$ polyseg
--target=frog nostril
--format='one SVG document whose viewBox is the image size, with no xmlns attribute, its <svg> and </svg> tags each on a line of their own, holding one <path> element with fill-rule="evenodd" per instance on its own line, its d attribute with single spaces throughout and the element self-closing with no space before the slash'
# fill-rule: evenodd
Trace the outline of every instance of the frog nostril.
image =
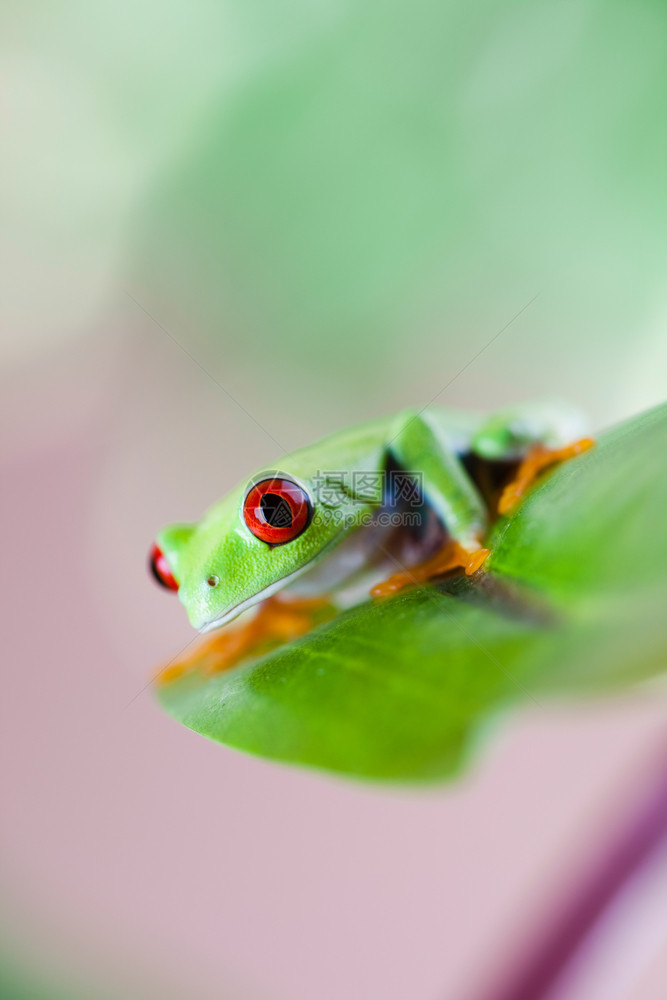
<svg viewBox="0 0 667 1000">
<path fill-rule="evenodd" d="M 152 574 L 158 583 L 165 588 L 174 591 L 178 591 L 179 585 L 172 573 L 167 560 L 162 551 L 157 544 L 154 544 L 149 553 L 149 568 Z"/>
<path fill-rule="evenodd" d="M 218 585 L 219 579 L 217 575 L 211 574 L 206 581 L 209 587 L 214 587 Z"/>
</svg>

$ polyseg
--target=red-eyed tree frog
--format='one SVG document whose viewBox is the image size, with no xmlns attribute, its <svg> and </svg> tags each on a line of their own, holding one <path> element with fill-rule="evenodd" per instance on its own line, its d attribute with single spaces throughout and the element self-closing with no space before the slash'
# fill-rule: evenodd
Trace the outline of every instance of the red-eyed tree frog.
<svg viewBox="0 0 667 1000">
<path fill-rule="evenodd" d="M 342 609 L 369 594 L 377 599 L 454 571 L 471 575 L 481 571 L 489 552 L 483 541 L 492 518 L 508 513 L 542 469 L 576 455 L 593 445 L 591 438 L 582 438 L 581 415 L 563 404 L 528 404 L 486 417 L 438 409 L 401 411 L 398 415 L 357 426 L 281 458 L 275 469 L 258 473 L 210 508 L 196 524 L 173 524 L 160 531 L 150 555 L 150 568 L 160 584 L 178 593 L 193 626 L 204 633 L 215 629 L 210 658 L 218 670 L 232 665 L 270 641 L 285 641 L 308 630 L 324 607 Z M 242 614 L 245 621 L 230 629 L 228 624 Z M 183 671 L 183 662 L 170 671 L 170 676 Z"/>
</svg>

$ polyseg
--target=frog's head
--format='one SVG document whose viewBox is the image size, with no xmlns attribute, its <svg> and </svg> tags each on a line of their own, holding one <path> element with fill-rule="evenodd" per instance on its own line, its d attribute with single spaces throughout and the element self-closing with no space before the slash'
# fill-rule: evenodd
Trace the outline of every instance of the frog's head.
<svg viewBox="0 0 667 1000">
<path fill-rule="evenodd" d="M 201 521 L 194 525 L 177 524 L 168 526 L 159 533 L 150 557 L 150 566 L 157 580 L 165 587 L 177 591 L 193 626 L 203 631 L 218 627 L 277 591 L 308 566 L 361 520 L 365 508 L 346 497 L 339 497 L 335 507 L 322 503 L 317 495 L 317 478 L 299 477 L 283 472 L 261 473 L 228 495 L 205 514 Z"/>
</svg>

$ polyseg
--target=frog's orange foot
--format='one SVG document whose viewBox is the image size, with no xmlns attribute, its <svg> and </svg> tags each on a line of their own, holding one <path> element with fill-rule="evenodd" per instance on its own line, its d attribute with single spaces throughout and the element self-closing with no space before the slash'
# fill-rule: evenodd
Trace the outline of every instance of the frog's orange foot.
<svg viewBox="0 0 667 1000">
<path fill-rule="evenodd" d="M 429 560 L 410 569 L 406 569 L 391 576 L 374 587 L 369 593 L 375 598 L 387 597 L 409 586 L 419 585 L 453 570 L 463 570 L 468 577 L 479 570 L 490 553 L 490 549 L 482 548 L 470 551 L 454 540 L 450 540 L 438 553 Z"/>
<path fill-rule="evenodd" d="M 593 447 L 595 443 L 592 438 L 584 438 L 558 449 L 550 449 L 541 444 L 534 445 L 520 464 L 515 477 L 504 489 L 498 502 L 498 513 L 502 515 L 506 514 L 512 510 L 543 470 L 577 456 Z"/>
<path fill-rule="evenodd" d="M 319 598 L 290 601 L 282 601 L 273 596 L 261 603 L 255 616 L 248 623 L 223 627 L 201 642 L 187 655 L 171 663 L 157 675 L 157 683 L 167 683 L 195 671 L 205 675 L 210 675 L 232 668 L 248 656 L 265 652 L 274 647 L 293 640 L 306 633 L 317 624 L 330 618 L 335 614 L 335 608 L 325 599 Z"/>
</svg>

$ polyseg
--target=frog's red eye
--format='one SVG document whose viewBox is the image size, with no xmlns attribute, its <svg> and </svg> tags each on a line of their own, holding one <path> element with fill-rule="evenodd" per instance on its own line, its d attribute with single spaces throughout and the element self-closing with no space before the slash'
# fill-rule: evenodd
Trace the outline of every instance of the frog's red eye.
<svg viewBox="0 0 667 1000">
<path fill-rule="evenodd" d="M 159 584 L 164 587 L 174 591 L 178 591 L 179 585 L 173 575 L 166 558 L 156 543 L 151 548 L 149 555 L 149 567 L 151 572 Z"/>
<path fill-rule="evenodd" d="M 248 493 L 243 504 L 243 515 L 248 528 L 259 539 L 273 545 L 281 544 L 293 540 L 307 527 L 311 519 L 312 507 L 308 496 L 303 489 L 291 480 L 284 478 L 267 478 L 257 483 Z"/>
</svg>

